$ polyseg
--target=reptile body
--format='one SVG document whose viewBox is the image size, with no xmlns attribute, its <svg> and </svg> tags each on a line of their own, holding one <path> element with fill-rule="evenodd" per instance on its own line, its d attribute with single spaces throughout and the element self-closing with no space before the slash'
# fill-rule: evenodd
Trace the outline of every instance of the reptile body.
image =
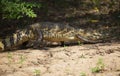
<svg viewBox="0 0 120 76">
<path fill-rule="evenodd" d="M 100 36 L 100 34 L 95 32 L 85 32 L 85 30 L 77 28 L 75 28 L 71 26 L 68 25 L 70 24 L 64 23 L 58 23 L 46 22 L 42 22 L 40 23 L 36 23 L 32 25 L 30 25 L 30 27 L 35 28 L 37 28 L 41 30 L 43 36 L 43 40 L 54 42 L 69 41 L 79 41 L 93 43 L 97 43 L 102 41 L 97 41 L 97 37 L 101 37 Z M 92 39 L 88 38 L 92 36 L 97 36 L 95 37 L 93 38 L 95 39 Z"/>
<path fill-rule="evenodd" d="M 36 23 L 29 26 L 30 27 L 33 29 L 37 29 L 36 28 L 40 29 L 40 30 L 42 33 L 42 38 L 43 36 L 42 40 L 46 42 L 41 42 L 43 43 L 42 46 L 46 45 L 47 42 L 50 42 L 50 46 L 52 42 L 56 42 L 58 43 L 60 42 L 63 47 L 64 43 L 65 42 L 66 42 L 70 44 L 72 42 L 77 42 L 79 41 L 81 43 L 95 43 L 104 42 L 100 39 L 101 35 L 100 33 L 93 30 L 91 31 L 87 31 L 83 29 L 73 27 L 66 23 L 61 23 L 45 22 L 39 22 L 41 23 Z M 35 43 L 33 42 L 29 41 L 31 42 L 29 44 Z M 29 46 L 33 46 L 34 45 L 27 45 Z M 48 44 L 49 46 L 49 43 Z"/>
<path fill-rule="evenodd" d="M 15 33 L 9 37 L 7 37 L 0 42 L 0 48 L 3 50 L 8 49 L 12 49 L 10 48 L 18 46 L 27 41 L 30 43 L 28 44 L 32 44 L 29 42 L 32 42 L 34 46 L 34 44 L 40 45 L 40 44 L 42 40 L 46 41 L 55 42 L 62 42 L 77 41 L 83 42 L 96 43 L 100 42 L 101 41 L 96 41 L 97 39 L 97 37 L 101 36 L 93 32 L 87 32 L 86 34 L 86 31 L 82 29 L 75 28 L 71 26 L 70 26 L 66 23 L 61 23 L 45 22 L 39 22 L 41 23 L 37 23 L 27 26 L 26 28 L 22 29 L 19 31 Z M 91 38 L 89 37 L 94 36 L 96 37 Z"/>
</svg>

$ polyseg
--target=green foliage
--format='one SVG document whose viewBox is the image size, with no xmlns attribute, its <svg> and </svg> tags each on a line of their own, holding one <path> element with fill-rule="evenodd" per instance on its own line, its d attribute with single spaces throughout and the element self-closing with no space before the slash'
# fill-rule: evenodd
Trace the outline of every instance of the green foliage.
<svg viewBox="0 0 120 76">
<path fill-rule="evenodd" d="M 81 72 L 80 75 L 81 76 L 86 76 L 86 73 L 85 72 Z"/>
<path fill-rule="evenodd" d="M 21 54 L 19 63 L 22 64 L 23 64 L 23 62 L 27 59 L 22 55 Z"/>
<path fill-rule="evenodd" d="M 0 4 L 2 16 L 3 19 L 7 18 L 10 19 L 16 19 L 17 18 L 18 19 L 24 16 L 33 17 L 31 18 L 36 17 L 36 15 L 34 11 L 33 12 L 33 8 L 36 8 L 34 7 L 40 8 L 41 5 L 39 4 L 27 2 L 24 2 L 20 0 L 1 0 Z"/>
<path fill-rule="evenodd" d="M 104 61 L 100 58 L 98 61 L 96 66 L 91 69 L 93 73 L 97 73 L 103 70 L 105 65 L 103 62 Z"/>
<path fill-rule="evenodd" d="M 92 1 L 96 7 L 99 7 L 100 5 L 100 0 L 92 0 Z"/>
<path fill-rule="evenodd" d="M 35 68 L 34 72 L 36 76 L 40 76 L 41 71 L 36 69 Z"/>
<path fill-rule="evenodd" d="M 94 9 L 97 11 L 99 11 L 99 9 L 98 9 L 100 6 L 100 0 L 92 0 L 92 1 L 94 5 Z"/>
<path fill-rule="evenodd" d="M 91 69 L 92 71 L 92 73 L 97 73 L 101 71 L 101 69 L 97 66 Z"/>
</svg>

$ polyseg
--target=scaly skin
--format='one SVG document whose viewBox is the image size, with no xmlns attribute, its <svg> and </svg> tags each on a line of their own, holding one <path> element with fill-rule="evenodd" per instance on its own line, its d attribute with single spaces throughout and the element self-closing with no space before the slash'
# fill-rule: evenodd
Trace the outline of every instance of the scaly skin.
<svg viewBox="0 0 120 76">
<path fill-rule="evenodd" d="M 30 29 L 23 29 L 21 30 L 20 30 L 16 32 L 10 36 L 5 38 L 6 39 L 2 39 L 0 42 L 0 50 L 3 50 L 1 51 L 6 50 L 11 50 L 20 45 L 27 41 L 32 40 L 36 40 L 41 38 L 37 38 L 38 34 L 37 32 L 36 34 L 37 31 Z"/>
<path fill-rule="evenodd" d="M 36 46 L 39 46 L 42 40 L 53 42 L 62 42 L 77 41 L 83 42 L 96 43 L 101 41 L 97 41 L 97 38 L 101 37 L 100 36 L 100 34 L 95 32 L 86 32 L 86 31 L 82 29 L 78 29 L 70 26 L 67 24 L 63 23 L 59 23 L 45 22 L 41 22 L 39 23 L 35 23 L 37 24 L 30 25 L 27 27 L 13 34 L 12 36 L 8 37 L 7 37 L 0 42 L 0 48 L 3 50 L 11 49 L 12 48 L 20 45 L 27 41 L 29 42 L 33 42 L 33 43 L 38 45 Z M 95 37 L 92 37 L 93 36 Z M 91 37 L 93 38 L 90 38 Z"/>
<path fill-rule="evenodd" d="M 79 29 L 72 27 L 67 24 L 63 23 L 58 23 L 46 22 L 43 22 L 39 23 L 35 23 L 37 24 L 30 25 L 30 27 L 35 28 L 37 28 L 41 30 L 43 36 L 43 40 L 54 42 L 58 42 L 73 41 L 79 41 L 93 43 L 102 42 L 98 40 L 97 40 L 100 36 L 100 34 L 95 32 L 96 31 L 92 32 L 85 32 L 85 30 L 81 29 Z M 88 37 L 92 37 L 90 36 L 94 36 L 95 37 L 91 39 Z"/>
</svg>

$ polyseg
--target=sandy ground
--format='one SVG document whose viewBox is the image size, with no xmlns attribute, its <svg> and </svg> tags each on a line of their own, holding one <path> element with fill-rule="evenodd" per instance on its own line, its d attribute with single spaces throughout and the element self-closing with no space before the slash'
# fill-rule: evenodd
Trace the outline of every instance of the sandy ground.
<svg viewBox="0 0 120 76">
<path fill-rule="evenodd" d="M 80 45 L 61 47 L 49 47 L 48 51 L 44 49 L 38 50 L 33 49 L 17 50 L 10 52 L 6 52 L 0 53 L 0 76 L 120 76 L 120 44 L 118 43 L 104 43 L 100 44 L 90 44 Z"/>
</svg>

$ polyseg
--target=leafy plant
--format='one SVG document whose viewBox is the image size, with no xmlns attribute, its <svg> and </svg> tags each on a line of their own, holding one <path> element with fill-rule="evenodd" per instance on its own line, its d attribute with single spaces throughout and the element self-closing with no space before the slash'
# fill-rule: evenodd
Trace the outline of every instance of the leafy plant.
<svg viewBox="0 0 120 76">
<path fill-rule="evenodd" d="M 25 57 L 22 55 L 21 54 L 19 63 L 21 64 L 25 61 Z"/>
<path fill-rule="evenodd" d="M 100 58 L 97 63 L 97 64 L 101 70 L 102 69 L 103 69 L 105 65 L 103 62 L 104 61 Z"/>
<path fill-rule="evenodd" d="M 37 16 L 33 10 L 34 7 L 40 8 L 41 5 L 36 3 L 24 2 L 20 0 L 1 0 L 0 4 L 2 16 L 3 19 L 7 18 L 10 19 L 16 19 L 17 18 L 18 19 L 24 16 L 32 17 L 32 18 Z"/>
<path fill-rule="evenodd" d="M 35 69 L 34 73 L 35 73 L 36 76 L 40 76 L 40 72 L 41 74 L 40 70 Z"/>
<path fill-rule="evenodd" d="M 92 69 L 92 73 L 97 73 L 101 71 L 101 69 L 97 66 L 93 68 Z"/>
<path fill-rule="evenodd" d="M 91 69 L 93 73 L 97 73 L 103 70 L 105 65 L 106 64 L 104 64 L 102 59 L 99 59 L 96 66 Z"/>
<path fill-rule="evenodd" d="M 85 72 L 81 72 L 80 75 L 81 76 L 86 76 L 86 73 Z"/>
</svg>

